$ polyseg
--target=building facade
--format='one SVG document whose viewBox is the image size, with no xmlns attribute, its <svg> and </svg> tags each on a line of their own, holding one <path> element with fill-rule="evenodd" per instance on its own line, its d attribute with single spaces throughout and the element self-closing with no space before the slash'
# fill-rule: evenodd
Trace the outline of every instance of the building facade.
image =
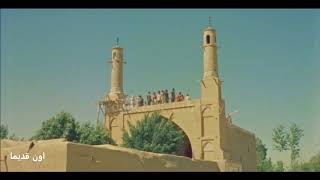
<svg viewBox="0 0 320 180">
<path fill-rule="evenodd" d="M 125 98 L 126 97 L 123 88 L 123 48 L 119 47 L 118 43 L 112 50 L 112 60 L 109 62 L 112 64 L 111 79 L 111 87 L 110 92 L 106 95 L 105 100 L 98 102 L 99 108 L 104 113 L 105 126 L 110 132 L 112 137 L 118 144 L 122 144 L 122 135 L 128 128 L 128 122 L 134 124 L 142 119 L 148 113 L 159 111 L 161 115 L 171 120 L 185 133 L 190 143 L 191 153 L 190 157 L 194 159 L 213 161 L 217 162 L 221 171 L 256 171 L 256 154 L 255 135 L 233 124 L 230 116 L 226 115 L 225 110 L 225 103 L 222 97 L 221 86 L 221 81 L 219 77 L 217 55 L 216 30 L 210 25 L 203 30 L 203 76 L 200 84 L 201 97 L 197 99 L 186 101 L 144 106 L 133 109 L 129 109 L 124 108 Z"/>
</svg>

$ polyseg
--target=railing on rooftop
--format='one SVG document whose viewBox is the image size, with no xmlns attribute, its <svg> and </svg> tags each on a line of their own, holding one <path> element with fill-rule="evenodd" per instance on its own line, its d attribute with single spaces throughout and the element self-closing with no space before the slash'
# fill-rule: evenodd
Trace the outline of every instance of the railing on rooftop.
<svg viewBox="0 0 320 180">
<path fill-rule="evenodd" d="M 159 104 L 155 104 L 139 106 L 132 107 L 129 105 L 125 106 L 124 110 L 127 112 L 135 112 L 152 111 L 168 109 L 171 109 L 187 107 L 194 106 L 194 105 L 193 101 L 189 100 L 183 100 L 185 101 L 175 102 L 163 103 Z"/>
</svg>

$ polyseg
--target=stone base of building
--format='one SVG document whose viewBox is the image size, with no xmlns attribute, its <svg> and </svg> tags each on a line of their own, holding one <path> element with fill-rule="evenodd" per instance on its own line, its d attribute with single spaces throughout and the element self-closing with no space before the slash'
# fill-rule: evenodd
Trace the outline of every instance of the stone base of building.
<svg viewBox="0 0 320 180">
<path fill-rule="evenodd" d="M 60 172 L 90 171 L 94 172 L 99 171 L 156 171 L 162 172 L 171 171 L 216 172 L 221 171 L 219 166 L 223 167 L 223 163 L 207 161 L 197 160 L 185 157 L 165 154 L 152 153 L 109 145 L 87 145 L 68 142 L 61 139 L 57 139 L 55 140 L 39 141 L 35 142 L 33 147 L 28 151 L 31 142 L 25 142 L 6 140 L 1 140 L 1 172 L 37 172 L 41 171 Z M 45 155 L 41 161 L 38 159 L 34 161 L 38 155 Z M 23 155 L 28 155 L 28 159 L 22 159 Z M 13 157 L 18 157 L 19 155 L 20 159 L 10 159 Z"/>
</svg>

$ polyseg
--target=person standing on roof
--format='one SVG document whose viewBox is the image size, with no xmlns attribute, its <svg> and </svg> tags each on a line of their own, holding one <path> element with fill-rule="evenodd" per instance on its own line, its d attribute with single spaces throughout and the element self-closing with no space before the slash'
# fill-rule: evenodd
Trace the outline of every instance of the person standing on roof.
<svg viewBox="0 0 320 180">
<path fill-rule="evenodd" d="M 176 97 L 175 94 L 175 89 L 173 88 L 171 92 L 171 102 L 174 102 Z"/>
</svg>

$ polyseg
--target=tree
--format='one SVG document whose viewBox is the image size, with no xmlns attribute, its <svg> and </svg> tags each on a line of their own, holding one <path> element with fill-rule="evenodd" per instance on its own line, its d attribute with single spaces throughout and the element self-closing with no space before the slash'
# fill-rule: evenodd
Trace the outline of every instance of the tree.
<svg viewBox="0 0 320 180">
<path fill-rule="evenodd" d="M 294 171 L 302 171 L 319 172 L 320 170 L 320 153 L 319 151 L 316 155 L 312 156 L 308 162 L 305 162 L 298 165 L 297 164 L 291 169 Z"/>
<path fill-rule="evenodd" d="M 129 131 L 124 132 L 123 139 L 123 144 L 122 146 L 135 149 L 152 152 L 161 153 L 174 154 L 178 154 L 179 148 L 184 141 L 185 137 L 184 133 L 171 121 L 162 116 L 157 112 L 150 114 L 145 115 L 143 119 L 140 121 L 134 126 L 128 121 Z"/>
<path fill-rule="evenodd" d="M 319 173 L 320 169 L 320 152 L 317 153 L 317 154 L 310 158 L 309 164 L 310 163 L 312 167 L 313 172 L 314 171 L 318 171 Z"/>
<path fill-rule="evenodd" d="M 273 166 L 271 158 L 270 157 L 269 159 L 262 161 L 261 168 L 261 172 L 272 172 L 273 170 Z"/>
<path fill-rule="evenodd" d="M 285 127 L 282 125 L 279 126 L 274 129 L 273 128 L 272 141 L 273 139 L 275 149 L 281 152 L 283 151 L 290 150 L 291 168 L 293 168 L 293 167 L 296 162 L 297 158 L 299 158 L 300 148 L 300 142 L 301 138 L 303 135 L 303 130 L 300 128 L 294 123 L 292 123 L 289 128 L 289 132 L 286 132 Z"/>
<path fill-rule="evenodd" d="M 4 125 L 0 124 L 0 139 L 6 139 L 8 135 L 9 131 L 8 133 L 8 127 Z"/>
<path fill-rule="evenodd" d="M 101 125 L 100 125 L 95 128 L 91 123 L 87 122 L 87 123 L 82 124 L 79 130 L 80 139 L 79 137 L 79 143 L 86 144 L 96 145 L 101 144 L 111 144 L 115 145 L 115 143 L 106 129 Z"/>
<path fill-rule="evenodd" d="M 299 154 L 300 150 L 299 146 L 301 138 L 303 135 L 303 130 L 299 128 L 295 123 L 291 124 L 288 135 L 288 145 L 291 152 L 291 164 L 292 164 L 296 163 L 297 157 L 298 159 L 300 155 Z"/>
<path fill-rule="evenodd" d="M 280 172 L 284 172 L 285 168 L 284 170 L 284 165 L 283 161 L 276 161 L 278 162 L 274 165 L 273 166 L 273 171 Z"/>
<path fill-rule="evenodd" d="M 271 158 L 268 159 L 266 158 L 267 154 L 267 150 L 266 145 L 262 143 L 261 139 L 257 138 L 256 139 L 256 152 L 257 166 L 257 170 L 263 172 L 269 172 L 273 170 Z"/>
<path fill-rule="evenodd" d="M 44 140 L 61 138 L 65 138 L 69 141 L 77 142 L 79 139 L 79 135 L 77 132 L 77 128 L 79 127 L 79 123 L 76 122 L 74 117 L 69 113 L 62 111 L 53 117 L 48 120 L 43 122 L 41 128 L 37 131 L 35 136 L 31 139 L 41 140 L 39 139 Z"/>
<path fill-rule="evenodd" d="M 46 121 L 42 123 L 42 127 L 37 131 L 35 136 L 31 138 L 33 139 L 40 140 L 44 140 L 60 138 L 64 138 L 69 141 L 77 143 L 90 144 L 94 145 L 103 144 L 115 144 L 110 135 L 104 127 L 100 125 L 95 128 L 93 124 L 87 123 L 81 124 L 75 120 L 75 118 L 69 113 L 63 111 Z"/>
<path fill-rule="evenodd" d="M 274 129 L 273 130 L 273 138 L 272 138 L 274 142 L 274 148 L 280 152 L 288 150 L 288 135 L 285 131 L 285 127 L 282 125 L 279 126 Z"/>
<path fill-rule="evenodd" d="M 300 128 L 294 123 L 292 123 L 290 127 L 288 132 L 285 131 L 285 127 L 282 125 L 274 129 L 273 130 L 273 137 L 274 145 L 275 149 L 279 151 L 280 152 L 288 150 L 290 150 L 291 166 L 292 168 L 296 162 L 296 161 L 299 156 L 300 150 L 299 145 L 300 147 L 300 142 L 301 138 L 303 135 L 303 130 Z"/>
<path fill-rule="evenodd" d="M 257 138 L 256 139 L 256 158 L 259 165 L 259 162 L 261 162 L 266 159 L 267 151 L 266 145 L 262 143 L 261 139 Z"/>
<path fill-rule="evenodd" d="M 7 126 L 1 125 L 0 126 L 0 139 L 8 139 L 18 141 L 19 139 L 20 138 L 16 136 L 15 133 L 14 133 L 9 136 L 7 135 L 9 135 L 9 131 Z M 23 138 L 21 138 L 21 141 L 25 139 Z"/>
</svg>

